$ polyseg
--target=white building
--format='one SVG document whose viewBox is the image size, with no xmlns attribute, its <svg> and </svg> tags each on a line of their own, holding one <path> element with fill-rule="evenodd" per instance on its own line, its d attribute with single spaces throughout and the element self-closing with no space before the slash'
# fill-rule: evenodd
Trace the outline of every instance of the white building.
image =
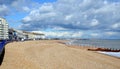
<svg viewBox="0 0 120 69">
<path fill-rule="evenodd" d="M 9 39 L 14 41 L 15 40 L 22 40 L 27 39 L 27 37 L 25 33 L 22 32 L 24 31 L 13 29 L 14 28 L 10 28 L 9 31 Z"/>
<path fill-rule="evenodd" d="M 24 32 L 28 37 L 28 39 L 33 40 L 38 40 L 46 38 L 45 37 L 45 35 L 41 33 L 29 32 L 24 31 Z"/>
<path fill-rule="evenodd" d="M 6 19 L 0 17 L 0 40 L 8 39 L 8 24 L 6 20 Z"/>
<path fill-rule="evenodd" d="M 9 34 L 11 40 L 38 40 L 46 38 L 45 37 L 45 35 L 41 33 L 36 33 L 30 32 L 19 30 L 13 29 L 9 29 L 9 33 L 11 33 L 11 35 Z"/>
</svg>

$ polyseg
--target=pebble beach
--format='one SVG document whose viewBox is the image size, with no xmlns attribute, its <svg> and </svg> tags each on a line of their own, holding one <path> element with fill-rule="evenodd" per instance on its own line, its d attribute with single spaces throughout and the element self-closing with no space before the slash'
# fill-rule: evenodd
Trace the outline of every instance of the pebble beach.
<svg viewBox="0 0 120 69">
<path fill-rule="evenodd" d="M 120 59 L 118 58 L 113 57 L 105 55 L 91 51 L 89 51 L 84 48 L 73 48 L 66 45 L 61 42 L 65 42 L 61 40 L 39 40 L 37 41 L 30 41 L 18 42 L 14 42 L 8 43 L 5 47 L 5 55 L 1 67 L 0 65 L 0 69 L 120 69 Z"/>
</svg>

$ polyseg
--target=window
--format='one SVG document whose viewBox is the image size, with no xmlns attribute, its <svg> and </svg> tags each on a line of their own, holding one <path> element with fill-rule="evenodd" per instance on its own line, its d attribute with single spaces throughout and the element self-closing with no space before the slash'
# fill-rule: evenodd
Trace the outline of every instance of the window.
<svg viewBox="0 0 120 69">
<path fill-rule="evenodd" d="M 2 20 L 0 20 L 0 24 L 2 24 Z"/>
</svg>

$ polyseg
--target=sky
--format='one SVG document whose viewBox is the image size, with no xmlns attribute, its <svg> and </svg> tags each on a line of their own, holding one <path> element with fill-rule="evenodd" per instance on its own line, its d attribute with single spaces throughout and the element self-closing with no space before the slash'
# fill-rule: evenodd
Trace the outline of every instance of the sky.
<svg viewBox="0 0 120 69">
<path fill-rule="evenodd" d="M 43 33 L 49 38 L 87 38 L 96 39 L 94 38 L 103 39 L 120 39 L 120 0 L 0 0 L 0 17 L 6 18 L 7 21 L 11 29 L 12 28 L 23 30 L 26 31 L 31 31 Z"/>
</svg>

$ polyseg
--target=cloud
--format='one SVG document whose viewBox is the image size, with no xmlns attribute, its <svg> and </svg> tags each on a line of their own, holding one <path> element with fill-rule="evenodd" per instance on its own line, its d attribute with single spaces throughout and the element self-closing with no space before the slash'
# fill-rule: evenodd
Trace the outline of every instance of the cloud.
<svg viewBox="0 0 120 69">
<path fill-rule="evenodd" d="M 40 31 L 33 31 L 31 32 L 44 33 L 47 39 L 48 38 L 93 38 L 106 39 L 115 39 L 120 38 L 120 35 L 117 34 L 120 34 L 120 32 L 108 31 L 96 31 L 98 30 L 94 31 L 89 31 L 91 30 L 87 31 L 68 31 L 70 30 L 62 31 L 55 31 L 57 30 L 47 31 L 42 30 Z"/>
<path fill-rule="evenodd" d="M 90 35 L 93 37 L 98 37 L 100 35 L 97 33 L 91 33 Z"/>
<path fill-rule="evenodd" d="M 23 25 L 27 23 L 34 24 L 40 25 L 39 26 L 39 28 L 44 28 L 42 27 L 46 25 L 47 22 L 48 26 L 46 27 L 52 27 L 59 26 L 65 28 L 74 29 L 78 29 L 82 30 L 87 29 L 94 29 L 90 27 L 95 27 L 95 29 L 98 29 L 101 28 L 103 29 L 110 28 L 108 27 L 116 22 L 120 22 L 119 21 L 120 16 L 116 16 L 120 13 L 120 10 L 117 10 L 120 8 L 120 4 L 118 2 L 116 6 L 116 3 L 110 3 L 106 1 L 107 3 L 104 2 L 104 0 L 99 1 L 97 0 L 92 1 L 94 0 L 80 0 L 76 1 L 74 0 L 70 0 L 69 2 L 65 0 L 58 0 L 57 2 L 53 3 L 45 3 L 40 6 L 36 9 L 32 10 L 29 15 L 24 18 L 23 19 Z M 29 22 L 28 20 L 29 17 Z"/>
<path fill-rule="evenodd" d="M 67 31 L 46 31 L 48 32 L 44 31 L 33 31 L 31 32 L 44 33 L 47 38 L 81 38 L 83 36 L 83 32 L 78 31 L 80 32 Z M 58 36 L 58 34 L 59 34 L 59 35 Z"/>
<path fill-rule="evenodd" d="M 7 16 L 12 14 L 12 12 L 11 12 L 13 9 L 13 7 L 11 7 L 11 4 L 15 1 L 17 0 L 0 0 L 0 16 L 2 17 Z M 12 10 L 11 11 L 11 9 L 12 9 Z"/>
<path fill-rule="evenodd" d="M 18 8 L 18 10 L 23 10 L 29 12 L 31 12 L 21 20 L 23 24 L 22 24 L 20 28 L 24 30 L 47 30 L 45 29 L 54 30 L 59 30 L 57 31 L 66 30 L 64 31 L 69 30 L 68 32 L 72 31 L 76 31 L 73 33 L 75 33 L 82 31 L 87 35 L 85 36 L 91 37 L 95 37 L 100 36 L 98 37 L 103 37 L 108 34 L 104 33 L 106 32 L 110 32 L 114 31 L 116 32 L 120 31 L 120 25 L 119 27 L 120 19 L 120 9 L 119 11 L 120 5 L 120 1 L 112 0 L 68 0 L 57 0 L 56 2 L 50 3 L 44 3 L 42 4 L 34 3 L 34 5 L 33 7 L 33 2 L 32 4 L 29 0 L 28 2 L 30 2 L 30 5 L 27 5 L 25 0 L 18 0 L 14 2 L 13 1 L 12 6 Z M 57 32 L 55 32 L 57 33 L 49 32 L 54 35 L 61 34 Z M 71 36 L 78 36 L 77 34 L 73 35 Z M 116 36 L 116 35 L 117 34 L 113 34 L 112 36 Z M 22 5 L 17 5 L 20 3 Z M 101 35 L 101 32 L 105 32 L 103 33 Z M 63 34 L 67 34 L 66 32 Z M 116 37 L 120 37 L 120 36 L 118 36 Z M 69 34 L 71 34 L 70 32 Z M 62 34 L 61 36 L 63 36 Z M 82 35 L 78 35 L 80 36 Z"/>
<path fill-rule="evenodd" d="M 30 8 L 25 6 L 21 8 L 23 9 L 23 11 L 29 12 L 30 10 Z"/>
<path fill-rule="evenodd" d="M 112 25 L 112 28 L 115 29 L 119 29 L 120 31 L 120 23 L 116 23 Z"/>
<path fill-rule="evenodd" d="M 26 30 L 31 28 L 31 30 L 42 30 L 47 28 L 57 30 L 69 30 L 78 32 L 81 31 L 88 31 L 89 29 L 90 33 L 89 34 L 85 32 L 88 35 L 94 37 L 98 36 L 101 33 L 97 32 L 96 31 L 96 30 L 105 32 L 107 30 L 119 30 L 119 25 L 118 23 L 120 22 L 120 16 L 117 16 L 120 14 L 120 10 L 118 10 L 120 7 L 120 3 L 118 2 L 113 2 L 106 0 L 87 0 L 77 0 L 79 1 L 73 0 L 68 1 L 66 0 L 58 0 L 57 2 L 53 3 L 45 3 L 38 7 L 38 8 L 31 11 L 30 14 L 23 18 L 22 23 L 23 21 L 22 29 L 26 29 Z M 28 24 L 30 25 L 26 27 L 26 24 Z M 76 33 L 75 35 L 71 35 L 73 36 L 77 36 Z M 106 34 L 102 34 L 100 35 L 105 35 Z M 115 24 L 116 22 L 117 24 Z M 103 36 L 99 36 L 101 37 Z"/>
<path fill-rule="evenodd" d="M 109 36 L 118 34 L 115 32 L 106 32 L 104 33 L 108 35 Z"/>
<path fill-rule="evenodd" d="M 0 16 L 5 17 L 3 16 L 8 16 L 14 13 L 16 13 L 16 11 L 19 12 L 17 11 L 22 12 L 28 12 L 32 9 L 30 9 L 32 3 L 33 6 L 34 2 L 33 4 L 30 0 L 0 0 Z M 28 5 L 28 3 L 29 3 L 29 4 Z"/>
<path fill-rule="evenodd" d="M 5 5 L 0 5 L 0 16 L 7 16 L 9 13 L 9 8 Z"/>
<path fill-rule="evenodd" d="M 14 9 L 20 12 L 29 12 L 34 5 L 35 3 L 30 0 L 16 0 L 12 2 L 11 5 Z M 36 3 L 36 5 L 37 5 L 37 4 Z"/>
<path fill-rule="evenodd" d="M 25 13 L 29 13 L 32 9 L 36 9 L 34 8 L 40 4 L 33 2 L 30 0 L 0 0 L 0 16 L 4 17 L 5 16 L 12 15 L 10 14 L 15 14 L 16 12 Z"/>
<path fill-rule="evenodd" d="M 10 4 L 16 0 L 0 0 L 0 4 Z"/>
<path fill-rule="evenodd" d="M 103 38 L 115 39 L 119 39 L 120 38 L 120 34 L 119 36 L 120 32 L 112 31 L 106 31 L 108 32 L 104 32 L 103 36 L 105 37 Z"/>
</svg>

